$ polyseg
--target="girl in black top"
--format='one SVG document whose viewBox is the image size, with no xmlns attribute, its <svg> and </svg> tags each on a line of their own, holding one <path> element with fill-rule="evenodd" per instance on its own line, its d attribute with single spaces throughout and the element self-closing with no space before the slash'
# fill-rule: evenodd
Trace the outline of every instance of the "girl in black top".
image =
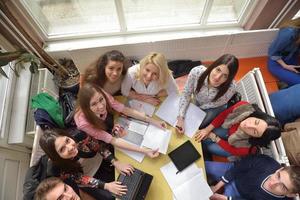
<svg viewBox="0 0 300 200">
<path fill-rule="evenodd" d="M 69 134 L 62 130 L 46 130 L 40 139 L 39 143 L 41 147 L 52 161 L 51 173 L 55 176 L 61 177 L 63 180 L 70 181 L 77 184 L 80 187 L 87 187 L 98 188 L 106 190 L 118 196 L 126 194 L 127 188 L 119 182 L 115 181 L 108 183 L 102 181 L 89 176 L 85 176 L 83 173 L 82 168 L 78 160 L 81 158 L 90 158 L 96 155 L 96 153 L 100 153 L 104 158 L 108 160 L 122 173 L 130 175 L 133 171 L 133 167 L 127 164 L 124 164 L 117 160 L 110 151 L 108 151 L 104 144 L 94 139 L 83 132 L 78 132 L 73 138 L 68 135 Z"/>
</svg>

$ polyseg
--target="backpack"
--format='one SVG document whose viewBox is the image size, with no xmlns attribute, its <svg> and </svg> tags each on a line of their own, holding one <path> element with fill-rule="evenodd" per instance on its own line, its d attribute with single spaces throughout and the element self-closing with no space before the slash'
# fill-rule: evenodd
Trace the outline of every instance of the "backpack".
<svg viewBox="0 0 300 200">
<path fill-rule="evenodd" d="M 33 166 L 28 169 L 26 173 L 25 180 L 23 186 L 23 200 L 33 200 L 34 198 L 35 192 L 37 188 L 41 181 L 47 178 L 47 169 L 48 157 L 45 155 L 43 155 L 39 160 L 36 165 Z"/>
</svg>

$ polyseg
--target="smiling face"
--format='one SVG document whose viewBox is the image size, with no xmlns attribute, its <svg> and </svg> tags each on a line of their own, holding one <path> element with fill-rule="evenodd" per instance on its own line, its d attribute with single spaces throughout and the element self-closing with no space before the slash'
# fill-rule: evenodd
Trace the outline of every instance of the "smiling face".
<svg viewBox="0 0 300 200">
<path fill-rule="evenodd" d="M 61 158 L 66 159 L 71 159 L 75 157 L 78 153 L 77 146 L 75 142 L 72 138 L 65 136 L 61 136 L 57 137 L 54 144 L 55 144 L 55 149 L 57 153 L 58 153 Z"/>
<path fill-rule="evenodd" d="M 278 170 L 267 179 L 263 185 L 265 189 L 266 189 L 270 192 L 276 195 L 289 196 L 292 194 L 293 185 L 289 175 L 287 171 L 282 168 Z"/>
<path fill-rule="evenodd" d="M 95 92 L 93 96 L 90 101 L 90 109 L 97 117 L 102 118 L 102 116 L 105 116 L 107 112 L 106 103 L 106 101 L 103 95 L 100 93 L 96 91 Z"/>
<path fill-rule="evenodd" d="M 229 71 L 227 65 L 226 67 L 225 63 L 214 68 L 211 72 L 209 76 L 209 85 L 213 87 L 218 87 L 223 84 L 223 83 L 227 81 L 229 75 Z"/>
<path fill-rule="evenodd" d="M 142 80 L 146 86 L 147 85 L 152 81 L 155 81 L 159 79 L 159 68 L 155 65 L 151 63 L 146 64 L 141 70 Z"/>
<path fill-rule="evenodd" d="M 252 137 L 261 137 L 267 128 L 268 127 L 267 123 L 263 120 L 258 118 L 253 117 L 249 117 L 247 118 L 241 122 L 239 128 L 244 132 Z"/>
<path fill-rule="evenodd" d="M 120 79 L 123 69 L 123 64 L 122 62 L 109 60 L 107 65 L 105 67 L 105 75 L 107 79 L 110 83 L 114 83 L 118 80 Z"/>
<path fill-rule="evenodd" d="M 66 184 L 62 183 L 60 183 L 54 188 L 47 194 L 45 199 L 48 200 L 80 200 L 80 198 L 74 191 L 71 187 Z"/>
</svg>

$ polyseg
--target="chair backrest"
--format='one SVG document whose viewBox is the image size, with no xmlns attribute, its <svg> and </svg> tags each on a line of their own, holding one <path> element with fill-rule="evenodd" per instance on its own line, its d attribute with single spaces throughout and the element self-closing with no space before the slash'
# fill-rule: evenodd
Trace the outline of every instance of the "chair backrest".
<svg viewBox="0 0 300 200">
<path fill-rule="evenodd" d="M 242 100 L 248 101 L 250 103 L 255 103 L 265 112 L 271 115 L 272 116 L 274 116 L 273 110 L 270 102 L 269 98 L 263 78 L 263 77 L 259 68 L 254 68 L 254 69 L 250 71 L 243 77 L 238 82 L 238 92 L 240 92 L 242 96 Z M 261 152 L 270 156 L 277 160 L 280 163 L 287 165 L 289 165 L 289 162 L 287 157 L 285 151 L 281 138 L 280 138 L 275 141 L 272 141 L 269 147 L 271 147 L 269 149 L 265 148 L 261 148 Z"/>
</svg>

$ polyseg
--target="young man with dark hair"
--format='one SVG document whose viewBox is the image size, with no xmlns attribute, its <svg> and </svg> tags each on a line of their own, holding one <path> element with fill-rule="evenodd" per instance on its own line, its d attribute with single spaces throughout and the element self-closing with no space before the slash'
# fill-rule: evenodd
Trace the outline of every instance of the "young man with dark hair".
<svg viewBox="0 0 300 200">
<path fill-rule="evenodd" d="M 283 167 L 271 157 L 264 155 L 250 155 L 234 163 L 205 162 L 207 175 L 219 182 L 214 186 L 210 187 L 215 194 L 209 199 L 214 200 L 240 200 L 244 199 L 251 200 L 286 200 L 296 196 L 296 194 L 300 192 L 300 166 L 291 166 Z M 224 187 L 224 193 L 222 194 L 215 193 Z"/>
</svg>

